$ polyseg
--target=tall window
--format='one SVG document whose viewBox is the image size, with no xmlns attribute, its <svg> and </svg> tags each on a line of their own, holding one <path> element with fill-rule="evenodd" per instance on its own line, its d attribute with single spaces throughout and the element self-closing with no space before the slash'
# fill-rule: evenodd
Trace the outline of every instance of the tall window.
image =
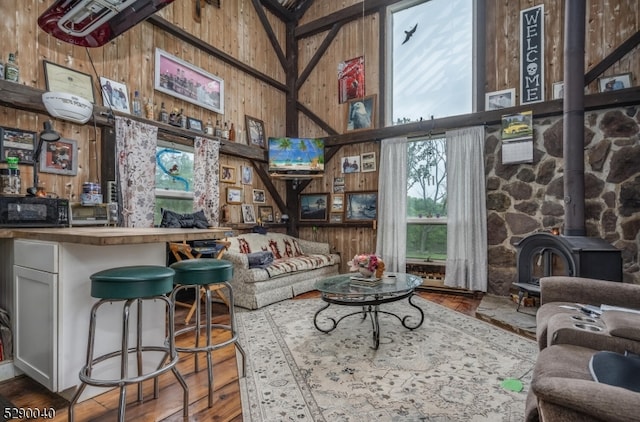
<svg viewBox="0 0 640 422">
<path fill-rule="evenodd" d="M 159 225 L 161 221 L 161 209 L 166 209 L 180 213 L 189 213 L 193 211 L 193 184 L 194 156 L 193 147 L 174 144 L 162 141 L 158 141 L 158 145 L 156 149 L 156 172 L 155 176 L 156 186 L 156 202 L 154 220 L 154 224 Z"/>
<path fill-rule="evenodd" d="M 406 254 L 408 262 L 441 261 L 446 260 L 447 218 L 446 161 L 446 140 L 442 138 L 427 139 L 411 141 L 408 146 L 408 163 L 407 186 L 408 190 L 407 211 L 407 250 Z"/>
<path fill-rule="evenodd" d="M 474 70 L 473 39 L 474 30 L 473 19 L 473 0 L 407 0 L 389 7 L 391 37 L 389 73 L 392 75 L 387 83 L 392 100 L 391 109 L 387 115 L 391 117 L 393 125 L 424 119 L 438 118 L 469 113 L 473 112 L 473 74 Z"/>
</svg>

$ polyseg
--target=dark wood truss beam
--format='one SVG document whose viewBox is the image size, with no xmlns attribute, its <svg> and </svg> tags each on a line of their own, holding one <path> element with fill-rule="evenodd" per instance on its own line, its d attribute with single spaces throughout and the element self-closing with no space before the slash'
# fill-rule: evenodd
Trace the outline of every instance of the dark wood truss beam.
<svg viewBox="0 0 640 422">
<path fill-rule="evenodd" d="M 281 20 L 285 22 L 292 22 L 296 21 L 296 15 L 291 11 L 282 6 L 275 0 L 260 0 L 261 3 L 277 17 Z"/>
<path fill-rule="evenodd" d="M 333 25 L 333 26 L 305 68 L 300 74 L 300 75 L 296 82 L 296 90 L 299 90 L 320 60 L 333 41 L 337 35 L 342 25 L 337 23 Z"/>
<path fill-rule="evenodd" d="M 278 41 L 276 36 L 263 8 L 260 4 L 260 0 L 252 0 L 253 6 L 256 11 L 260 21 L 267 34 L 267 36 L 278 58 L 283 69 L 286 68 L 286 58 L 284 53 Z"/>
<path fill-rule="evenodd" d="M 596 80 L 596 78 L 622 58 L 640 43 L 640 31 L 637 32 L 631 36 L 585 74 L 585 86 Z"/>
</svg>

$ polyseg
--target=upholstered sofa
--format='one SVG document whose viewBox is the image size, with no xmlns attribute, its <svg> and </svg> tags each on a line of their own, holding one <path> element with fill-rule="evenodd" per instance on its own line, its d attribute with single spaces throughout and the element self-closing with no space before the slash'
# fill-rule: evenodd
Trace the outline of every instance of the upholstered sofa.
<svg viewBox="0 0 640 422">
<path fill-rule="evenodd" d="M 315 281 L 326 277 L 338 274 L 340 259 L 339 255 L 331 253 L 329 244 L 305 240 L 279 233 L 269 233 L 265 234 L 251 233 L 227 238 L 230 244 L 222 259 L 232 262 L 234 269 L 234 276 L 231 282 L 235 304 L 248 309 L 256 309 L 313 290 Z"/>
</svg>

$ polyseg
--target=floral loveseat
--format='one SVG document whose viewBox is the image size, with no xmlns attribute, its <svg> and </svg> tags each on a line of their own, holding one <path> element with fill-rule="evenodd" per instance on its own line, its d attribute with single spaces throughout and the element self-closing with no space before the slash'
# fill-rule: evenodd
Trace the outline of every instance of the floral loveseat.
<svg viewBox="0 0 640 422">
<path fill-rule="evenodd" d="M 338 274 L 340 259 L 339 255 L 330 253 L 329 244 L 304 240 L 279 233 L 269 233 L 265 234 L 251 233 L 227 238 L 231 245 L 221 258 L 233 262 L 234 274 L 232 284 L 235 304 L 248 309 L 256 309 L 314 289 L 314 283 L 319 279 Z"/>
</svg>

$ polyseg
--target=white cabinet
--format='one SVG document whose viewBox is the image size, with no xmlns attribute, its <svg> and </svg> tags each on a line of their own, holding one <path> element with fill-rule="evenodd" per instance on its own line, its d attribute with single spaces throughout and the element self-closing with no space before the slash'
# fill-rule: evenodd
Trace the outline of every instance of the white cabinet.
<svg viewBox="0 0 640 422">
<path fill-rule="evenodd" d="M 79 370 L 85 364 L 90 311 L 97 299 L 91 297 L 91 274 L 108 268 L 133 265 L 165 265 L 166 255 L 166 242 L 101 246 L 72 243 L 14 239 L 14 322 L 15 366 L 51 390 L 69 398 L 79 383 Z M 95 354 L 101 354 L 115 350 L 121 345 L 122 305 L 115 304 L 101 307 L 98 317 Z M 144 301 L 144 338 L 163 339 L 165 331 L 164 302 Z M 103 373 L 106 377 L 119 375 L 118 361 L 96 368 L 95 374 Z M 106 391 L 98 388 L 86 388 L 81 400 Z M 132 307 L 131 323 L 135 324 L 137 315 Z M 130 344 L 133 344 L 134 328 L 130 332 Z"/>
</svg>

